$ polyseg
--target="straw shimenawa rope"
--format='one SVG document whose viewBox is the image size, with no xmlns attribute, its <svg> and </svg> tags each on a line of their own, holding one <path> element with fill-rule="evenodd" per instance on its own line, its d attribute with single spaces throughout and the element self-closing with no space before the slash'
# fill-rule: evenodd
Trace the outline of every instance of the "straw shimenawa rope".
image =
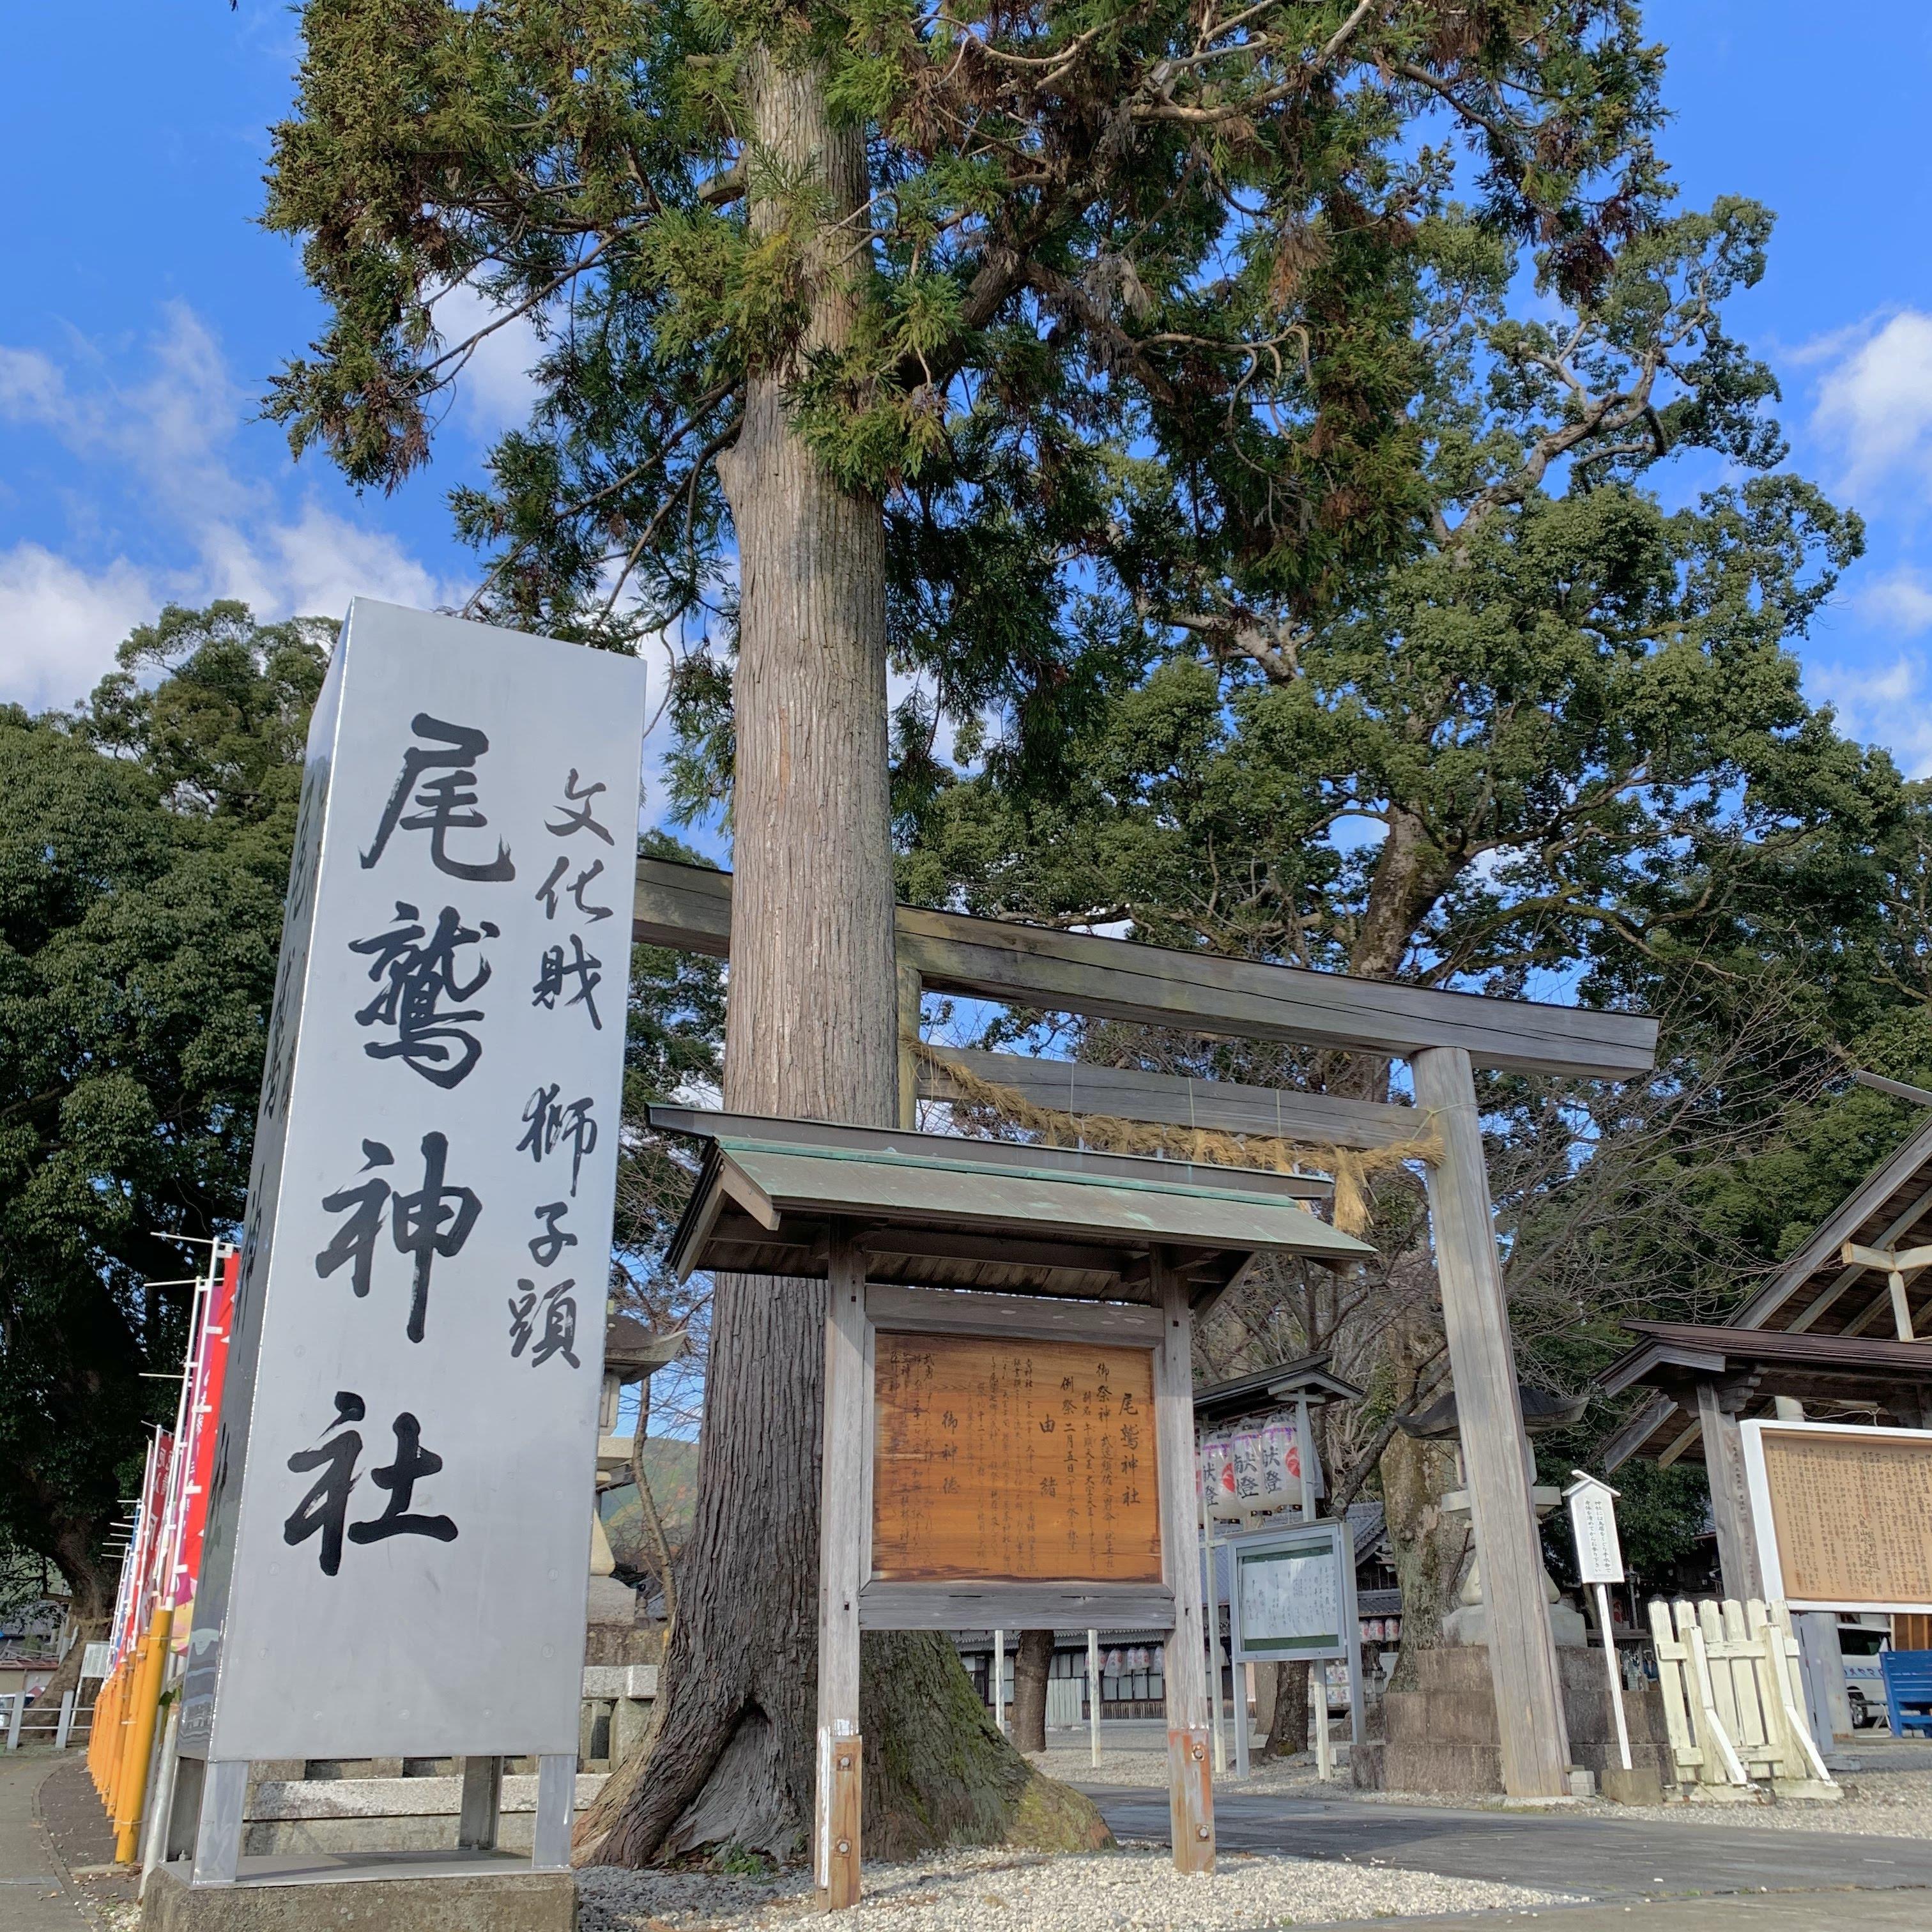
<svg viewBox="0 0 1932 1932">
<path fill-rule="evenodd" d="M 1310 1166 L 1331 1174 L 1334 1185 L 1334 1224 L 1342 1232 L 1359 1235 L 1367 1231 L 1370 1217 L 1369 1189 L 1373 1177 L 1418 1160 L 1433 1165 L 1442 1159 L 1443 1144 L 1431 1112 L 1418 1113 L 1419 1132 L 1386 1147 L 1361 1150 L 1262 1135 L 1129 1120 L 1106 1114 L 1073 1114 L 1039 1106 L 1016 1088 L 986 1079 L 952 1054 L 925 1040 L 908 1039 L 904 1044 L 965 1106 L 986 1111 L 1055 1146 L 1082 1145 L 1105 1152 L 1155 1156 L 1292 1174 Z"/>
</svg>

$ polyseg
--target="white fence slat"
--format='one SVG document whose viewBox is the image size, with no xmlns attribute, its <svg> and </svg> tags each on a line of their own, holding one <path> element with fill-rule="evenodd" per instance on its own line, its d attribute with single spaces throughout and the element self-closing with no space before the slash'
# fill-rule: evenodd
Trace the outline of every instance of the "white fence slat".
<svg viewBox="0 0 1932 1932">
<path fill-rule="evenodd" d="M 1807 1786 L 1814 1796 L 1835 1795 L 1835 1787 L 1805 1718 L 1798 1646 L 1788 1606 L 1781 1602 L 1654 1600 L 1648 1608 L 1666 1722 L 1678 1783 L 1745 1786 L 1760 1780 L 1779 1790 Z"/>
</svg>

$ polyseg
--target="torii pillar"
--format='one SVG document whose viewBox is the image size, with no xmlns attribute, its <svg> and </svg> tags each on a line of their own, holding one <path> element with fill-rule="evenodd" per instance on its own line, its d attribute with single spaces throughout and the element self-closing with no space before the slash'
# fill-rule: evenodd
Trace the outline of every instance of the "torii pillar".
<svg viewBox="0 0 1932 1932">
<path fill-rule="evenodd" d="M 1570 1754 L 1532 1498 L 1533 1462 L 1522 1420 L 1469 1054 L 1460 1046 L 1420 1049 L 1408 1057 L 1418 1106 L 1434 1113 L 1443 1154 L 1428 1172 L 1428 1196 L 1476 1552 L 1483 1573 L 1504 1786 L 1509 1796 L 1568 1796 Z"/>
</svg>

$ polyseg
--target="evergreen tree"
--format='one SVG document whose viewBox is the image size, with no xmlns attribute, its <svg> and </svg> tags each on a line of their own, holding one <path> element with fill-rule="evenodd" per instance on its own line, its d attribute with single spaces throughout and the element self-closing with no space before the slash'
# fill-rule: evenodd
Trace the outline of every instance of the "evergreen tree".
<svg viewBox="0 0 1932 1932">
<path fill-rule="evenodd" d="M 1618 250 L 1594 286 L 1565 300 L 1539 264 L 1449 208 L 1419 232 L 1430 374 L 1414 413 L 1423 527 L 1409 553 L 1359 576 L 1313 613 L 1259 581 L 1202 572 L 1185 541 L 1164 538 L 1124 558 L 1102 624 L 1141 626 L 1148 674 L 1096 708 L 1054 785 L 1028 787 L 997 764 L 968 776 L 934 769 L 911 802 L 902 882 L 914 895 L 1059 924 L 1122 921 L 1144 940 L 1427 984 L 1640 1005 L 1666 1016 L 1664 1064 L 1655 1082 L 1582 1091 L 1498 1076 L 1485 1082 L 1495 1181 L 1526 1371 L 1575 1388 L 1621 1346 L 1620 1318 L 1642 1307 L 1720 1316 L 1801 1229 L 1761 1222 L 1825 1138 L 1786 1144 L 1818 1105 L 1834 1120 L 1896 1132 L 1895 1106 L 1814 1098 L 1851 1051 L 1900 1064 L 1923 1000 L 1924 798 L 1804 700 L 1792 650 L 1863 545 L 1858 522 L 1784 470 L 1772 378 L 1725 331 L 1725 302 L 1761 274 L 1769 218 L 1735 199 L 1702 214 L 1660 217 Z M 1442 1391 L 1448 1365 L 1414 1190 L 1395 1188 L 1382 1202 L 1379 1265 L 1348 1284 L 1300 1270 L 1228 1301 L 1207 1347 L 1233 1373 L 1242 1352 L 1331 1348 L 1375 1399 L 1324 1418 L 1343 1488 L 1379 1480 L 1403 1562 L 1412 1634 L 1426 1634 L 1462 1550 L 1434 1510 L 1443 1471 L 1396 1425 Z M 1148 1036 L 1112 1024 L 1076 1029 L 1078 1051 L 1113 1060 L 1386 1097 L 1385 1061 Z M 1728 457 L 1736 477 L 1672 512 L 1658 496 L 1671 463 L 1702 449 Z M 1842 1156 L 1809 1172 L 1819 1214 L 1856 1178 Z M 1527 322 L 1511 298 L 1529 266 L 1550 300 Z"/>
<path fill-rule="evenodd" d="M 895 1108 L 888 657 L 928 680 L 898 718 L 909 784 L 933 722 L 1004 714 L 997 762 L 1031 781 L 1062 763 L 1072 729 L 1140 658 L 1144 622 L 1167 628 L 1264 601 L 1300 620 L 1324 610 L 1366 568 L 1409 557 L 1426 530 L 1426 458 L 1412 408 L 1429 382 L 1423 230 L 1441 214 L 1458 153 L 1480 181 L 1472 233 L 1534 242 L 1552 290 L 1586 299 L 1658 206 L 1656 55 L 1629 4 L 1210 4 L 1132 0 L 951 13 L 874 3 L 790 10 L 744 0 L 661 5 L 644 0 L 310 0 L 298 115 L 278 133 L 268 220 L 304 238 L 309 272 L 332 311 L 322 340 L 280 378 L 272 404 L 298 448 L 320 440 L 357 480 L 389 485 L 425 458 L 434 404 L 478 339 L 440 333 L 436 300 L 462 284 L 548 333 L 534 419 L 494 452 L 488 486 L 458 494 L 462 526 L 494 556 L 478 610 L 560 634 L 617 643 L 661 626 L 730 661 L 728 713 L 716 656 L 694 654 L 681 700 L 730 767 L 736 880 L 724 1100 L 743 1110 L 880 1121 Z M 602 1856 L 628 1861 L 720 1840 L 789 1852 L 810 1802 L 820 1293 L 719 1282 L 700 1496 L 655 1742 L 588 1822 Z M 869 1640 L 864 1691 L 868 1843 L 880 1848 L 1090 1830 L 1091 1814 L 1042 1790 L 982 1721 L 939 1640 Z M 1084 596 L 1096 584 L 1125 593 L 1134 621 Z"/>
</svg>

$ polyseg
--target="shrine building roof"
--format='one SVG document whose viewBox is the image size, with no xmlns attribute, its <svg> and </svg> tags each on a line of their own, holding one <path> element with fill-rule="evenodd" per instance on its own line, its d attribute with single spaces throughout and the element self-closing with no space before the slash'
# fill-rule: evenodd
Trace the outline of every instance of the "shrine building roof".
<svg viewBox="0 0 1932 1932">
<path fill-rule="evenodd" d="M 1331 1354 L 1324 1351 L 1211 1384 L 1197 1386 L 1192 1398 L 1196 1422 L 1216 1424 L 1269 1412 L 1300 1399 L 1314 1405 L 1333 1400 L 1360 1400 L 1364 1390 L 1331 1372 Z"/>
<path fill-rule="evenodd" d="M 1932 1373 L 1917 1382 L 1909 1370 L 1918 1351 L 1932 1358 L 1932 1342 L 1896 1340 L 1897 1315 L 1887 1274 L 1868 1258 L 1887 1250 L 1910 1256 L 1932 1243 L 1932 1119 L 1927 1119 L 1874 1168 L 1721 1328 L 1695 1331 L 1723 1337 L 1726 1358 L 1742 1362 L 1754 1336 L 1770 1348 L 1752 1372 L 1750 1399 L 1761 1409 L 1778 1394 L 1826 1406 L 1812 1419 L 1886 1420 L 1905 1426 L 1932 1426 Z M 1662 1330 L 1684 1324 L 1627 1324 L 1652 1337 L 1610 1369 L 1599 1388 L 1612 1394 L 1642 1383 L 1656 1392 L 1604 1444 L 1600 1455 L 1606 1471 L 1634 1455 L 1664 1462 L 1701 1454 L 1701 1430 L 1688 1370 L 1672 1380 Z M 1902 1283 L 1906 1321 L 1914 1335 L 1932 1335 L 1932 1268 L 1907 1262 Z M 1854 1388 L 1861 1367 L 1873 1371 L 1864 1386 Z"/>
<path fill-rule="evenodd" d="M 1188 1282 L 1197 1306 L 1220 1294 L 1262 1252 L 1292 1253 L 1336 1266 L 1371 1256 L 1369 1246 L 1320 1220 L 1298 1200 L 1326 1194 L 1328 1184 L 1306 1177 L 966 1138 L 652 1106 L 652 1126 L 706 1142 L 694 1195 L 670 1241 L 667 1259 L 680 1279 L 695 1269 L 811 1277 L 826 1274 L 832 1223 L 844 1226 L 866 1252 L 867 1278 L 874 1282 L 1142 1302 L 1154 1300 L 1148 1257 L 1157 1246 Z"/>
<path fill-rule="evenodd" d="M 1932 1343 L 1831 1334 L 1632 1320 L 1622 1324 L 1639 1339 L 1630 1351 L 1603 1372 L 1597 1388 L 1611 1397 L 1639 1387 L 1655 1391 L 1655 1398 L 1606 1445 L 1602 1460 L 1611 1468 L 1633 1455 L 1666 1462 L 1702 1456 L 1696 1386 L 1704 1382 L 1723 1388 L 1726 1402 L 1742 1413 L 1766 1412 L 1780 1396 L 1803 1403 L 1809 1419 L 1873 1422 L 1884 1418 L 1904 1426 L 1922 1426 L 1932 1388 Z"/>
</svg>

